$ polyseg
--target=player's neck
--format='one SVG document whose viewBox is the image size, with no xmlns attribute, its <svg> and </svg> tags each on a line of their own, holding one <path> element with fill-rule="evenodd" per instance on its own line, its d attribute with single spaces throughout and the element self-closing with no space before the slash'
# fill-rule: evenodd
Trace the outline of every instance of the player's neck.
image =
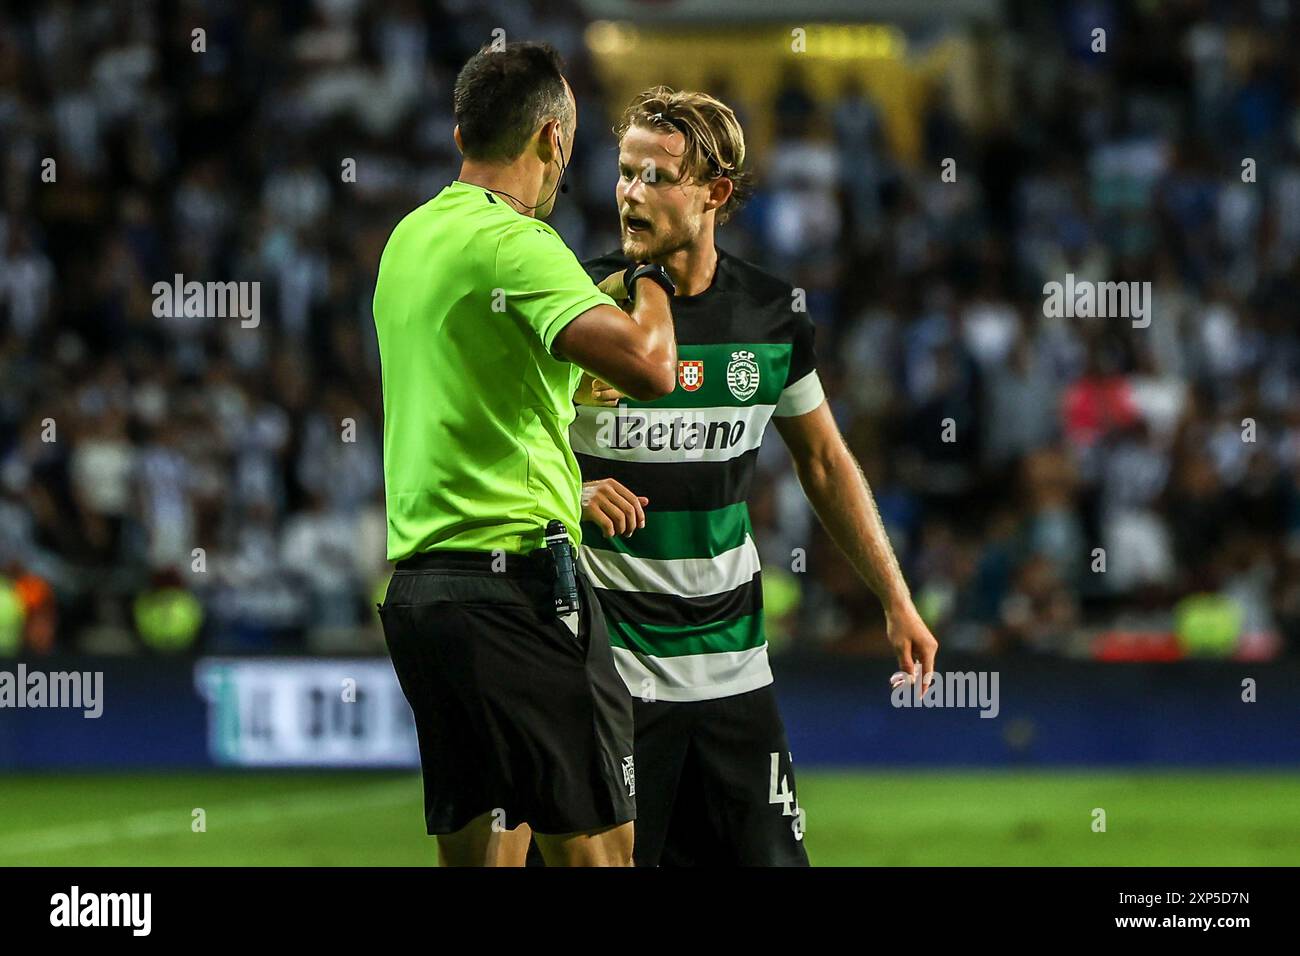
<svg viewBox="0 0 1300 956">
<path fill-rule="evenodd" d="M 536 168 L 528 169 L 519 163 L 503 165 L 465 159 L 456 180 L 492 191 L 511 207 L 525 216 L 535 217 L 535 210 L 527 207 L 537 205 L 543 177 L 543 167 L 539 164 L 531 164 Z"/>
<path fill-rule="evenodd" d="M 669 274 L 676 287 L 676 294 L 680 296 L 694 296 L 706 291 L 713 283 L 718 261 L 718 256 L 711 229 L 705 229 L 697 241 L 670 254 L 660 262 Z"/>
</svg>

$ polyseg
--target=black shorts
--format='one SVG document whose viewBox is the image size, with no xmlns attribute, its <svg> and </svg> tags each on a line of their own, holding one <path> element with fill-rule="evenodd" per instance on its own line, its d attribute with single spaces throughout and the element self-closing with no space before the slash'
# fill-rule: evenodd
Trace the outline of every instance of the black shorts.
<svg viewBox="0 0 1300 956">
<path fill-rule="evenodd" d="M 577 636 L 555 615 L 549 564 L 537 556 L 509 557 L 506 571 L 493 573 L 490 554 L 440 552 L 398 564 L 379 612 L 395 670 L 415 718 L 422 768 L 428 834 L 457 832 L 477 816 L 496 811 L 507 830 L 525 822 L 542 834 L 562 834 L 616 826 L 635 818 L 631 699 L 614 666 L 602 613 L 589 585 L 579 577 L 583 603 Z"/>
<path fill-rule="evenodd" d="M 634 700 L 638 817 L 636 826 L 634 856 L 637 866 L 808 866 L 803 840 L 805 815 L 799 807 L 790 753 L 771 684 L 748 693 L 706 701 L 684 702 Z"/>
</svg>

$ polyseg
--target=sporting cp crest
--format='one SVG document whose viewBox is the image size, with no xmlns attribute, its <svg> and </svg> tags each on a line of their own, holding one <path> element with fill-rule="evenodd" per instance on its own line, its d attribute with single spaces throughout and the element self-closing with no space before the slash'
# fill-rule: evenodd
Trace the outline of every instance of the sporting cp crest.
<svg viewBox="0 0 1300 956">
<path fill-rule="evenodd" d="M 692 392 L 699 389 L 703 385 L 704 369 L 702 361 L 679 361 L 679 383 L 685 391 Z"/>
<path fill-rule="evenodd" d="M 741 350 L 732 353 L 726 376 L 729 389 L 738 401 L 746 401 L 756 393 L 759 383 L 759 369 L 754 360 L 754 352 Z"/>
</svg>

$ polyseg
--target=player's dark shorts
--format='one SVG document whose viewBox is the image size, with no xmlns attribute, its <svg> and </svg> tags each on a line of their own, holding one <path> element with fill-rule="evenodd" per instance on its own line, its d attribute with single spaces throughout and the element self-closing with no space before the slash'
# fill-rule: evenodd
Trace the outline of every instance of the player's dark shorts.
<svg viewBox="0 0 1300 956">
<path fill-rule="evenodd" d="M 808 866 L 803 840 L 804 814 L 799 810 L 790 753 L 772 685 L 743 694 L 700 702 L 635 701 L 637 806 L 634 858 L 638 866 Z"/>
<path fill-rule="evenodd" d="M 507 556 L 507 570 L 494 574 L 490 553 L 436 552 L 398 563 L 379 614 L 399 682 L 415 716 L 423 775 L 427 829 L 431 835 L 455 832 L 480 815 L 498 811 L 507 830 L 526 822 L 538 833 L 557 834 L 595 830 L 635 819 L 632 703 L 614 665 L 603 615 L 588 583 L 580 577 L 582 607 L 577 637 L 555 614 L 549 560 L 543 552 L 527 556 Z"/>
</svg>

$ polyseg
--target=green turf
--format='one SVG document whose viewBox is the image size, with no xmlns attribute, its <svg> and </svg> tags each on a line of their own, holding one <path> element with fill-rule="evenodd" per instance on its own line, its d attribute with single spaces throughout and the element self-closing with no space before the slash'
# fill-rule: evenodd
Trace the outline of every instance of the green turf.
<svg viewBox="0 0 1300 956">
<path fill-rule="evenodd" d="M 1300 774 L 1148 772 L 1135 773 L 1091 772 L 800 773 L 798 797 L 807 815 L 807 843 L 814 865 L 1277 865 L 1300 863 Z M 418 777 L 412 774 L 338 773 L 202 773 L 43 776 L 29 775 L 0 777 L 0 865 L 431 865 L 434 842 L 423 835 Z M 1092 831 L 1094 807 L 1106 810 L 1106 833 Z M 206 832 L 192 832 L 193 809 L 206 812 Z"/>
</svg>

